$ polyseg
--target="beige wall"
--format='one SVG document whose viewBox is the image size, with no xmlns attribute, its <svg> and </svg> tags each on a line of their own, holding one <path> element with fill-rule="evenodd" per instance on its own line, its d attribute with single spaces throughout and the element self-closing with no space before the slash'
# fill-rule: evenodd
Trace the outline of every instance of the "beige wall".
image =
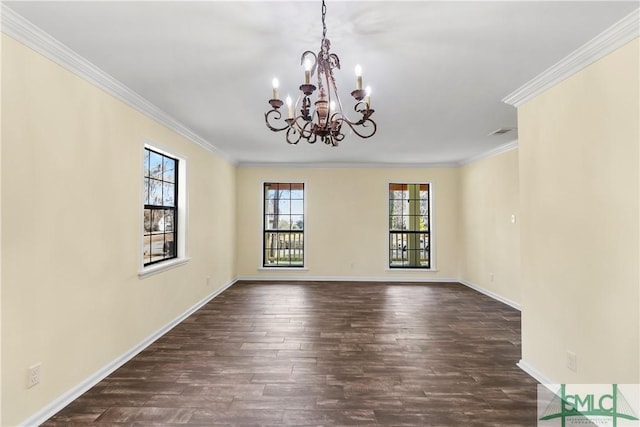
<svg viewBox="0 0 640 427">
<path fill-rule="evenodd" d="M 2 253 L 2 425 L 16 425 L 103 368 L 199 301 L 234 278 L 235 168 L 10 38 L 2 36 L 2 154 L 1 159 Z M 140 261 L 142 145 L 146 137 L 187 158 L 188 235 L 187 246 L 191 260 L 186 264 L 142 280 L 137 277 Z M 42 383 L 28 390 L 25 385 L 27 366 L 42 363 Z"/>
<path fill-rule="evenodd" d="M 460 278 L 514 303 L 521 304 L 521 294 L 519 273 L 520 255 L 520 232 L 518 220 L 519 194 L 518 171 L 518 150 L 514 149 L 504 153 L 474 162 L 460 169 Z M 515 223 L 511 222 L 514 214 Z"/>
<path fill-rule="evenodd" d="M 521 270 L 523 301 L 523 361 L 555 381 L 574 383 L 640 383 L 639 292 L 639 116 L 639 43 L 636 39 L 526 103 L 518 111 L 520 154 Z M 577 353 L 577 374 L 566 368 L 566 350 Z"/>
<path fill-rule="evenodd" d="M 456 169 L 379 169 L 373 168 L 345 169 L 337 168 L 329 169 L 297 168 L 286 169 L 239 168 L 237 174 L 237 231 L 238 241 L 237 272 L 240 277 L 279 277 L 336 278 L 347 277 L 365 280 L 369 278 L 410 279 L 428 280 L 458 277 L 458 173 Z M 432 182 L 434 187 L 433 220 L 435 231 L 436 271 L 391 271 L 387 270 L 388 244 L 388 182 Z M 262 256 L 261 251 L 262 243 L 261 200 L 262 182 L 305 182 L 307 216 L 305 222 L 306 249 L 308 258 L 308 271 L 284 271 L 280 269 L 261 270 Z"/>
</svg>

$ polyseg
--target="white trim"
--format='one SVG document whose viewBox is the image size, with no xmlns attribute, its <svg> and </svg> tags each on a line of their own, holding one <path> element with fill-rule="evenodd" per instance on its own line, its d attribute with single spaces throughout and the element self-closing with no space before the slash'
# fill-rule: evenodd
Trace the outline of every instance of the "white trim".
<svg viewBox="0 0 640 427">
<path fill-rule="evenodd" d="M 70 403 L 116 370 L 134 357 L 185 319 L 194 313 L 218 295 L 236 283 L 237 279 L 233 279 L 192 306 L 152 334 L 130 349 L 60 396 L 18 425 L 23 426 L 35 426 L 41 424 Z"/>
<path fill-rule="evenodd" d="M 189 261 L 187 241 L 188 227 L 188 174 L 187 157 L 178 152 L 173 151 L 149 139 L 145 138 L 142 145 L 140 163 L 140 228 L 139 232 L 140 246 L 140 255 L 138 275 L 140 279 L 171 269 L 184 264 Z M 177 258 L 172 259 L 148 266 L 144 266 L 144 209 L 145 201 L 143 200 L 144 190 L 143 185 L 144 181 L 143 162 L 145 150 L 149 149 L 177 160 L 178 170 L 177 228 Z"/>
<path fill-rule="evenodd" d="M 343 168 L 356 169 L 369 169 L 373 168 L 386 169 L 420 169 L 427 168 L 431 169 L 440 168 L 455 168 L 459 167 L 459 162 L 425 163 L 355 163 L 341 162 L 337 163 L 323 162 L 288 163 L 278 162 L 246 162 L 240 161 L 235 164 L 239 168 L 266 168 L 289 169 L 339 169 Z"/>
<path fill-rule="evenodd" d="M 384 198 L 385 197 L 387 205 L 386 213 L 390 211 L 389 185 L 393 183 L 402 184 L 425 184 L 429 185 L 429 245 L 430 251 L 429 255 L 430 259 L 430 266 L 428 269 L 416 267 L 414 268 L 401 268 L 403 267 L 393 268 L 390 267 L 389 251 L 391 246 L 390 237 L 390 231 L 389 215 L 386 216 L 386 225 L 388 242 L 386 250 L 384 271 L 389 271 L 398 270 L 403 271 L 438 272 L 436 261 L 436 250 L 437 244 L 436 237 L 436 233 L 432 224 L 437 223 L 434 219 L 434 204 L 435 186 L 432 181 L 408 181 L 400 180 L 398 181 L 387 181 Z"/>
<path fill-rule="evenodd" d="M 256 271 L 275 271 L 279 270 L 290 271 L 308 271 L 308 250 L 309 246 L 307 228 L 308 223 L 307 219 L 308 205 L 308 184 L 306 180 L 292 179 L 282 179 L 268 180 L 264 179 L 260 185 L 260 194 L 261 212 L 260 225 L 258 230 L 260 234 L 259 241 L 261 242 L 260 249 L 259 264 Z M 274 266 L 264 266 L 264 230 L 265 208 L 264 187 L 266 183 L 281 184 L 303 184 L 303 257 L 303 265 L 299 267 L 291 266 L 282 267 Z"/>
<path fill-rule="evenodd" d="M 459 165 L 461 167 L 481 160 L 499 155 L 510 151 L 518 148 L 518 140 L 515 140 L 495 148 L 483 153 L 471 157 L 460 162 Z"/>
<path fill-rule="evenodd" d="M 557 63 L 546 70 L 501 100 L 505 103 L 517 107 L 518 107 L 553 86 L 629 42 L 640 35 L 640 9 L 636 9 L 628 15 Z"/>
<path fill-rule="evenodd" d="M 138 278 L 143 279 L 149 277 L 167 270 L 172 269 L 181 265 L 185 264 L 190 261 L 190 257 L 185 257 L 181 258 L 176 258 L 165 261 L 161 263 L 151 265 L 142 269 L 138 273 Z"/>
<path fill-rule="evenodd" d="M 547 377 L 527 362 L 521 359 L 516 365 L 522 370 L 533 378 L 540 383 L 544 385 L 559 384 L 553 381 Z"/>
<path fill-rule="evenodd" d="M 2 32 L 20 42 L 54 62 L 149 117 L 205 149 L 219 156 L 234 166 L 236 161 L 228 154 L 222 151 L 210 142 L 198 135 L 186 126 L 81 56 L 2 3 L 0 11 L 0 20 Z"/>
<path fill-rule="evenodd" d="M 272 275 L 266 276 L 263 275 L 259 276 L 244 275 L 237 278 L 238 281 L 297 281 L 334 281 L 357 282 L 404 282 L 427 283 L 459 283 L 459 279 L 453 278 L 429 277 L 388 277 L 376 276 L 372 277 L 350 276 L 277 276 Z"/>
<path fill-rule="evenodd" d="M 312 281 L 316 282 L 327 281 L 364 282 L 387 282 L 394 283 L 401 282 L 424 283 L 445 283 L 460 284 L 485 295 L 499 302 L 521 311 L 521 306 L 517 303 L 460 278 L 438 277 L 403 277 L 381 276 L 366 277 L 356 276 L 304 276 L 284 275 L 280 276 L 272 275 L 246 275 L 237 277 L 236 281 L 297 281 Z M 424 271 L 419 269 L 410 269 L 413 271 Z M 406 268 L 403 272 L 408 272 Z"/>
<path fill-rule="evenodd" d="M 483 288 L 470 282 L 463 279 L 459 279 L 459 282 L 464 285 L 495 300 L 507 305 L 521 312 L 521 305 L 507 298 L 501 296 L 493 292 Z"/>
</svg>

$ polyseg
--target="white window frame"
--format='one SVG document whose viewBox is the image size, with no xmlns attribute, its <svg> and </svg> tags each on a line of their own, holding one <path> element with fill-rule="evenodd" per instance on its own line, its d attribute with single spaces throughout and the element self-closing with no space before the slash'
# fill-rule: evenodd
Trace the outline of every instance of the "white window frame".
<svg viewBox="0 0 640 427">
<path fill-rule="evenodd" d="M 141 166 L 139 174 L 140 180 L 140 222 L 139 237 L 140 241 L 139 250 L 139 264 L 138 277 L 141 279 L 176 267 L 187 263 L 190 259 L 187 254 L 187 231 L 188 227 L 187 202 L 187 161 L 186 157 L 174 151 L 152 141 L 145 140 L 140 151 L 141 155 L 139 165 Z M 145 266 L 143 253 L 144 249 L 144 175 L 142 166 L 144 157 L 144 152 L 147 148 L 177 160 L 178 162 L 178 189 L 177 212 L 178 219 L 177 230 L 177 257 L 161 262 Z"/>
<path fill-rule="evenodd" d="M 278 271 L 308 271 L 308 254 L 309 246 L 307 222 L 308 216 L 308 185 L 307 181 L 298 179 L 276 179 L 272 180 L 263 180 L 260 184 L 260 193 L 261 214 L 259 221 L 260 247 L 259 264 L 257 270 Z M 304 229 L 303 233 L 304 243 L 304 247 L 303 266 L 297 267 L 293 266 L 281 267 L 263 265 L 264 257 L 264 218 L 265 214 L 264 191 L 264 185 L 268 183 L 301 183 L 304 187 L 304 203 L 303 207 L 304 223 Z"/>
<path fill-rule="evenodd" d="M 386 225 L 387 244 L 385 257 L 386 261 L 385 271 L 394 272 L 405 272 L 409 271 L 418 272 L 434 272 L 438 271 L 436 261 L 436 231 L 434 227 L 435 219 L 434 203 L 435 195 L 435 184 L 431 181 L 409 181 L 399 180 L 387 181 L 385 188 L 386 208 L 386 213 L 385 217 Z M 391 244 L 390 240 L 389 219 L 390 204 L 389 195 L 389 185 L 394 183 L 407 184 L 429 184 L 429 222 L 430 268 L 411 267 L 407 268 L 399 267 L 390 267 L 390 253 L 389 249 Z"/>
</svg>

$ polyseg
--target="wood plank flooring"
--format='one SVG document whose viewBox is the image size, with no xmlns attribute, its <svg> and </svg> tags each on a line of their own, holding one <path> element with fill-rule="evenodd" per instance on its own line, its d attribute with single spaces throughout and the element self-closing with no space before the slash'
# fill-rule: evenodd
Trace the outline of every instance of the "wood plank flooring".
<svg viewBox="0 0 640 427">
<path fill-rule="evenodd" d="M 234 285 L 42 425 L 47 427 L 106 426 L 312 426 L 536 426 L 536 382 L 515 366 L 520 357 L 520 312 L 458 284 L 415 284 L 364 282 L 243 282 Z"/>
</svg>

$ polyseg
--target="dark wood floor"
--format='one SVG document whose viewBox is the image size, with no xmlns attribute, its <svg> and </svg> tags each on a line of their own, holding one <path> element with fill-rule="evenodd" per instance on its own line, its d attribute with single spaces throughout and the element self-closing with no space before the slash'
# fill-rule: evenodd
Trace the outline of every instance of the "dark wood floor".
<svg viewBox="0 0 640 427">
<path fill-rule="evenodd" d="M 442 426 L 536 426 L 536 382 L 515 366 L 520 357 L 520 312 L 458 284 L 391 284 L 367 282 L 289 283 L 238 282 L 44 424 L 48 427 L 68 426 L 279 426 L 283 425 Z"/>
</svg>

